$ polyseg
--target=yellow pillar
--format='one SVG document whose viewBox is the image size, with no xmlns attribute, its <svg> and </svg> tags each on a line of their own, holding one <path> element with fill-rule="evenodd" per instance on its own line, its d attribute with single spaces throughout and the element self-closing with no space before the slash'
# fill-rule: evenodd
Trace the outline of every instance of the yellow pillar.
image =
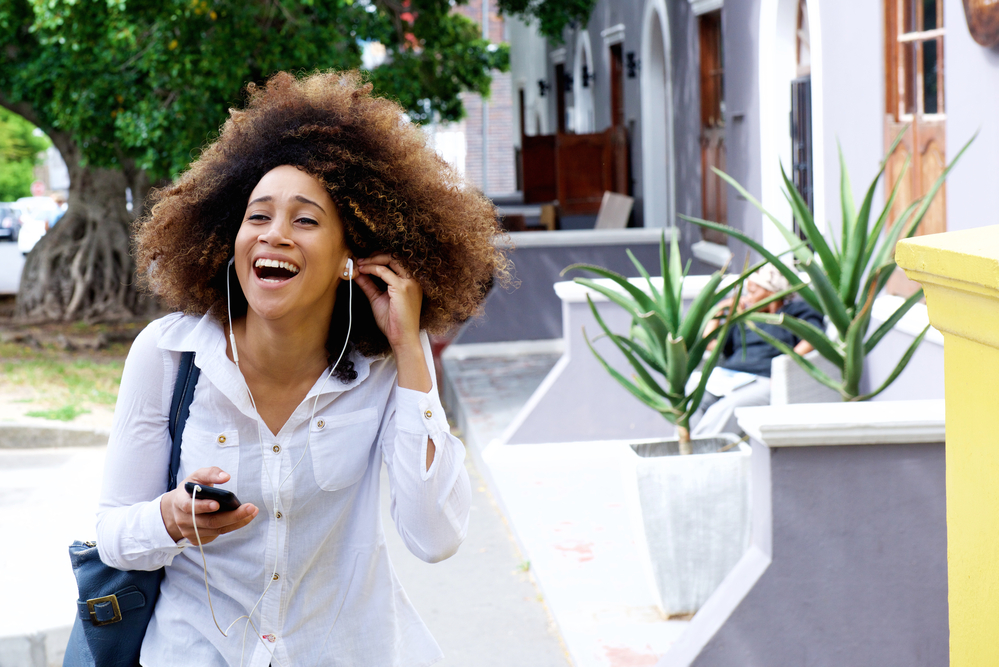
<svg viewBox="0 0 999 667">
<path fill-rule="evenodd" d="M 946 416 L 946 471 L 950 654 L 952 667 L 991 667 L 999 665 L 999 226 L 919 237 L 898 243 L 895 260 L 911 279 L 923 284 L 930 321 L 944 336 Z"/>
</svg>

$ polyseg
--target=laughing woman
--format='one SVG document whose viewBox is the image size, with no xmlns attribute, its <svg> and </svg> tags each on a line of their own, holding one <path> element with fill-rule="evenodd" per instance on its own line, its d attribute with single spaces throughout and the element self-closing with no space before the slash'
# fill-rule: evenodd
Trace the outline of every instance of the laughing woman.
<svg viewBox="0 0 999 667">
<path fill-rule="evenodd" d="M 466 534 L 470 494 L 462 444 L 451 435 L 436 390 L 426 331 L 442 333 L 475 313 L 494 279 L 508 279 L 508 262 L 494 247 L 494 209 L 428 147 L 423 132 L 405 121 L 400 106 L 372 96 L 357 74 L 322 73 L 298 80 L 285 73 L 250 91 L 247 109 L 232 112 L 220 135 L 174 184 L 154 194 L 152 212 L 136 225 L 136 252 L 140 275 L 163 302 L 180 312 L 155 321 L 137 337 L 126 363 L 108 453 L 98 521 L 98 543 L 102 561 L 119 569 L 151 570 L 165 566 L 165 575 L 139 660 L 144 667 L 250 665 L 419 666 L 437 662 L 441 652 L 402 590 L 387 556 L 378 510 L 381 462 L 386 463 L 395 525 L 411 553 L 432 563 L 453 555 Z M 168 416 L 180 356 L 191 350 L 201 371 L 183 438 L 178 489 L 166 492 L 170 447 Z M 189 497 L 184 481 L 231 490 L 244 503 L 236 510 L 215 513 L 216 501 Z"/>
</svg>

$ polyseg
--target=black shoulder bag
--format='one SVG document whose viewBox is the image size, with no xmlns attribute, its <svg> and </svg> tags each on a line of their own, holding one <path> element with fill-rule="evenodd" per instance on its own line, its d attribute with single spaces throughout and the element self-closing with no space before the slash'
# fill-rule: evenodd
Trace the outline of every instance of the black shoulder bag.
<svg viewBox="0 0 999 667">
<path fill-rule="evenodd" d="M 105 565 L 100 558 L 96 543 L 76 541 L 68 548 L 79 591 L 78 611 L 64 659 L 63 667 L 134 667 L 138 665 L 140 651 L 145 632 L 152 615 L 163 574 L 163 568 L 153 571 L 123 571 Z M 200 371 L 194 363 L 194 352 L 183 352 L 169 414 L 169 429 L 172 445 L 168 478 L 168 492 L 176 487 L 180 458 L 182 436 Z"/>
</svg>

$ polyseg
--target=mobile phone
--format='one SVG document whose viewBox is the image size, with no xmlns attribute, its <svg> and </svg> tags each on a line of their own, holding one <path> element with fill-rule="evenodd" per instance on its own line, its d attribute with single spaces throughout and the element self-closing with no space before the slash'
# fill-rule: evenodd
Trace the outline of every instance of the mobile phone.
<svg viewBox="0 0 999 667">
<path fill-rule="evenodd" d="M 189 495 L 194 496 L 196 486 L 200 486 L 200 490 L 197 493 L 197 499 L 214 500 L 219 503 L 219 508 L 216 512 L 232 511 L 239 508 L 241 503 L 235 495 L 231 492 L 226 490 L 204 485 L 199 485 L 193 482 L 186 482 L 185 489 Z"/>
</svg>

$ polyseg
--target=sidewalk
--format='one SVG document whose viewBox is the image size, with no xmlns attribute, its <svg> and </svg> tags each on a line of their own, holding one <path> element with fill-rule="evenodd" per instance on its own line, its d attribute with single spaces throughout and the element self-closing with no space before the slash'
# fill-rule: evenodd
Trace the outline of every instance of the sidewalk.
<svg viewBox="0 0 999 667">
<path fill-rule="evenodd" d="M 495 493 L 554 616 L 575 667 L 653 667 L 686 628 L 689 621 L 664 619 L 656 602 L 648 559 L 642 559 L 635 545 L 633 518 L 628 509 L 635 471 L 627 468 L 628 446 L 619 441 L 547 444 L 501 445 L 497 440 L 559 358 L 550 342 L 458 346 L 444 351 L 443 365 L 449 412 L 465 430 L 465 441 Z"/>
<path fill-rule="evenodd" d="M 9 603 L 0 606 L 0 664 L 4 667 L 52 667 L 61 665 L 77 598 L 67 547 L 75 539 L 92 539 L 105 451 L 105 446 L 12 448 L 15 434 L 28 423 L 40 436 L 34 442 L 71 442 L 110 430 L 110 414 L 90 414 L 85 425 L 62 425 L 20 416 L 29 408 L 7 397 L 0 397 L 0 531 L 8 537 L 8 547 L 0 552 L 0 568 L 6 574 L 0 587 L 0 596 Z M 409 597 L 446 655 L 440 667 L 474 665 L 484 667 L 567 667 L 570 663 L 546 606 L 498 508 L 470 457 L 468 467 L 473 491 L 469 533 L 457 555 L 441 563 L 429 566 L 407 552 L 388 514 L 387 479 L 383 476 L 383 523 L 392 562 Z"/>
</svg>

